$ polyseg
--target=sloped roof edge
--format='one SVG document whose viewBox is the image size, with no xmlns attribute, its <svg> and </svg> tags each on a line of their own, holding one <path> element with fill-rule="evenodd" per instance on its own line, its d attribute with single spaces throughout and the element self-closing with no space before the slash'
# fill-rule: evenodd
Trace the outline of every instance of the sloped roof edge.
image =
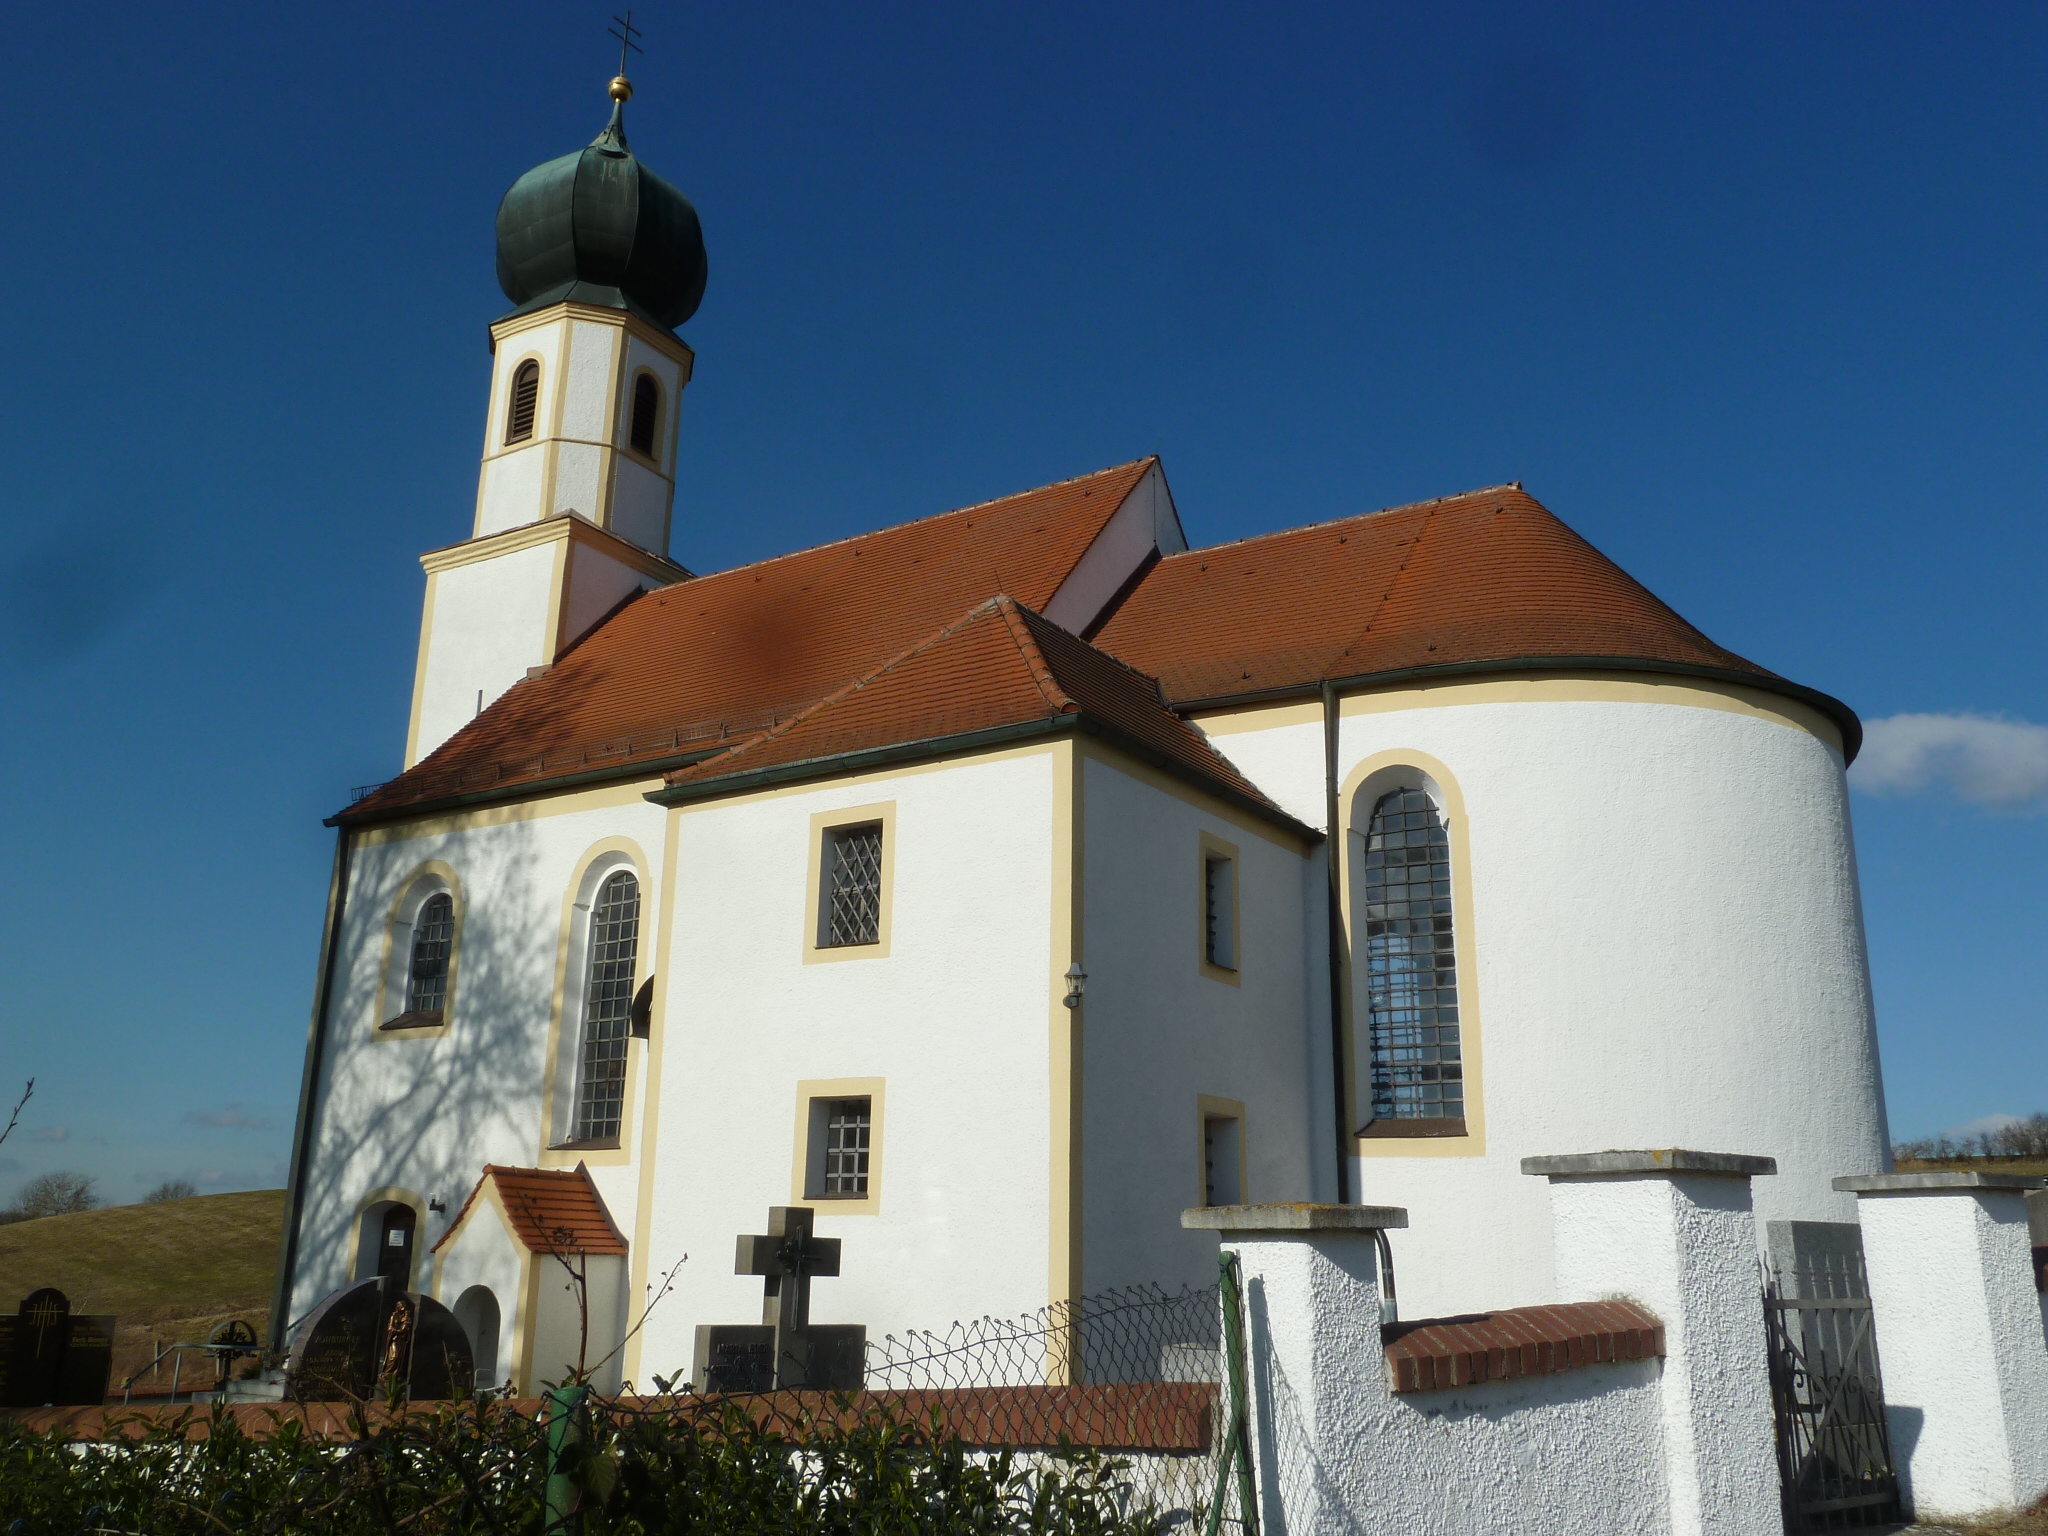
<svg viewBox="0 0 2048 1536">
<path fill-rule="evenodd" d="M 1226 784 L 1196 772 L 1091 715 L 1084 708 L 979 731 L 927 738 L 734 773 L 651 791 L 644 798 L 658 805 L 673 806 L 912 761 L 988 750 L 1026 740 L 1076 733 L 1091 735 L 1225 803 L 1314 843 L 1322 840 L 1324 833 Z"/>
<path fill-rule="evenodd" d="M 1325 684 L 1342 693 L 1425 679 L 1509 673 L 1615 671 L 1696 678 L 1729 683 L 1792 699 L 1817 710 L 1843 733 L 1845 767 L 1857 758 L 1863 741 L 1863 727 L 1856 710 L 1834 696 L 1765 671 L 1752 672 L 1673 661 L 1611 656 L 1558 655 L 1515 657 L 1437 664 L 1354 674 L 1239 693 L 1172 700 L 1171 708 L 1180 715 L 1317 696 Z"/>
</svg>

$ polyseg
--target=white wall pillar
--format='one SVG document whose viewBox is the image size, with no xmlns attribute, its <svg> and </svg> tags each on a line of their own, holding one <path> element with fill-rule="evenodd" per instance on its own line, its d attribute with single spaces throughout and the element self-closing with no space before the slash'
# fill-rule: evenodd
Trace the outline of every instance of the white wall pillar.
<svg viewBox="0 0 2048 1536">
<path fill-rule="evenodd" d="M 1218 1231 L 1224 1250 L 1238 1256 L 1244 1288 L 1252 1435 L 1262 1528 L 1292 1536 L 1368 1530 L 1371 1489 L 1365 1488 L 1376 1414 L 1388 1398 L 1387 1369 L 1380 1331 L 1380 1292 L 1375 1231 L 1407 1227 L 1407 1211 L 1398 1208 L 1346 1205 L 1280 1204 L 1194 1208 L 1182 1212 L 1183 1227 Z"/>
<path fill-rule="evenodd" d="M 1856 1194 L 1894 1458 L 1917 1518 L 1969 1517 L 2027 1506 L 2048 1490 L 2048 1347 L 2033 1283 L 2026 1194 L 2048 1180 L 1967 1170 L 1838 1177 L 1833 1187 Z"/>
<path fill-rule="evenodd" d="M 1558 1300 L 1566 1302 L 1629 1298 L 1664 1322 L 1666 1353 L 1660 1385 L 1672 1536 L 1777 1536 L 1782 1520 L 1750 1178 L 1777 1172 L 1771 1158 L 1670 1149 L 1523 1159 L 1523 1173 L 1550 1178 Z"/>
</svg>

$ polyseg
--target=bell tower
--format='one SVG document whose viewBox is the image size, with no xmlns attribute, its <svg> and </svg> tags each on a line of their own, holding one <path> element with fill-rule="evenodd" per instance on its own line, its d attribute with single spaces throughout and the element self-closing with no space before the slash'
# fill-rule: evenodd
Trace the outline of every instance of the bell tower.
<svg viewBox="0 0 2048 1536">
<path fill-rule="evenodd" d="M 697 213 L 684 196 L 638 161 L 627 147 L 622 110 L 633 89 L 623 75 L 611 81 L 612 119 L 590 146 L 527 172 L 506 192 L 497 216 L 497 274 L 513 309 L 490 327 L 493 367 L 472 536 L 420 557 L 428 579 L 404 766 L 421 761 L 533 668 L 545 667 L 633 592 L 685 579 L 691 574 L 668 557 L 681 396 L 692 375 L 695 354 L 675 332 L 701 302 L 708 268 Z"/>
</svg>

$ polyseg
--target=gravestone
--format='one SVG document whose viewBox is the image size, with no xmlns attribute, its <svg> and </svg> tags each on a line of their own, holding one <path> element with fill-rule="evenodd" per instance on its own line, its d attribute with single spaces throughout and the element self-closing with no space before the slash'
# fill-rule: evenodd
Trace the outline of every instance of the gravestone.
<svg viewBox="0 0 2048 1536">
<path fill-rule="evenodd" d="M 813 1235 L 814 1211 L 803 1207 L 771 1207 L 767 1233 L 738 1237 L 735 1273 L 764 1278 L 763 1322 L 758 1325 L 700 1325 L 696 1331 L 692 1381 L 701 1392 L 752 1392 L 796 1388 L 858 1391 L 865 1383 L 865 1328 L 861 1325 L 814 1325 L 809 1322 L 810 1282 L 815 1277 L 835 1277 L 839 1274 L 840 1241 Z"/>
<path fill-rule="evenodd" d="M 424 1400 L 468 1396 L 475 1374 L 468 1335 L 451 1311 L 431 1297 L 403 1290 L 395 1276 L 380 1276 L 347 1285 L 319 1303 L 300 1328 L 286 1368 L 290 1394 L 301 1401 L 368 1399 L 394 1380 L 405 1383 L 411 1399 Z"/>
<path fill-rule="evenodd" d="M 110 1315 L 73 1315 L 68 1300 L 60 1291 L 46 1287 L 30 1293 L 13 1316 L 0 1315 L 0 1406 L 21 1407 L 98 1405 L 104 1402 L 110 1373 L 115 1318 Z"/>
</svg>

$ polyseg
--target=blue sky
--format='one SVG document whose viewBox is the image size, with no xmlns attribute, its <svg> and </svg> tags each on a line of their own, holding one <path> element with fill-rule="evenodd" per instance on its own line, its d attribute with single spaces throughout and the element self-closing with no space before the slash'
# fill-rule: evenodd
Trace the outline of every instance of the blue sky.
<svg viewBox="0 0 2048 1536">
<path fill-rule="evenodd" d="M 2048 1106 L 2048 896 L 2048 705 L 2042 588 L 2047 569 L 2048 9 L 1860 6 L 647 7 L 631 143 L 699 206 L 712 260 L 683 420 L 675 554 L 705 571 L 1159 451 L 1197 543 L 1516 478 L 1718 641 L 1849 702 L 1878 727 L 1855 807 L 1893 1129 L 1903 1137 Z M 585 143 L 604 122 L 608 5 L 24 8 L 9 24 L 0 305 L 0 721 L 0 1080 L 39 1079 L 24 1127 L 0 1152 L 0 1193 L 52 1166 L 93 1172 L 116 1200 L 178 1175 L 215 1189 L 282 1182 L 332 843 L 319 818 L 398 767 L 417 638 L 421 551 L 466 536 L 480 444 L 496 199 L 522 170 Z"/>
</svg>

